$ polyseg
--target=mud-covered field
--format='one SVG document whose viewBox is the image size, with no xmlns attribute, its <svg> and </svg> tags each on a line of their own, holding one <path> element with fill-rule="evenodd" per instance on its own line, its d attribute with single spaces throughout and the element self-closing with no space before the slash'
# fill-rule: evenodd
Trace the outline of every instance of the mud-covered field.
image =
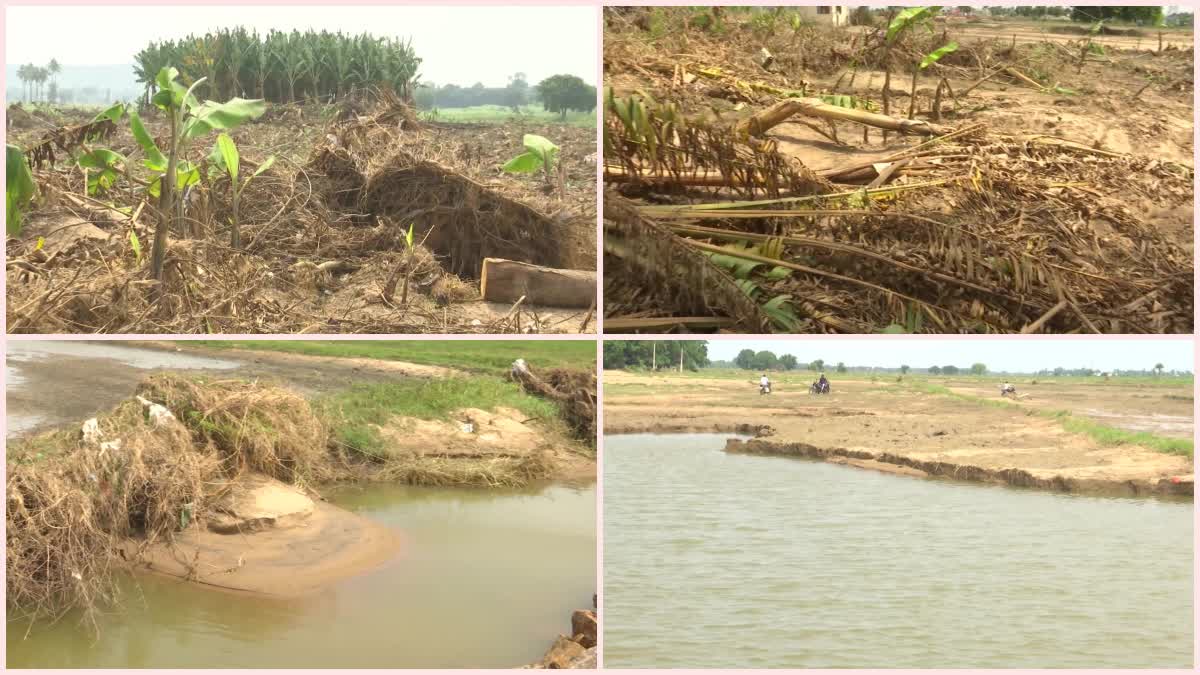
<svg viewBox="0 0 1200 675">
<path fill-rule="evenodd" d="M 483 257 L 495 257 L 564 269 L 595 270 L 595 135 L 585 128 L 513 119 L 501 125 L 424 122 L 401 101 L 383 100 L 346 100 L 334 105 L 271 105 L 264 116 L 232 131 L 246 172 L 275 156 L 275 164 L 253 180 L 240 199 L 242 250 L 230 248 L 231 198 L 228 179 L 205 180 L 189 194 L 186 209 L 187 232 L 172 232 L 161 289 L 151 280 L 148 267 L 156 220 L 139 176 L 142 155 L 125 119 L 98 144 L 128 157 L 129 171 L 105 194 L 84 195 L 83 174 L 53 142 L 54 159 L 37 163 L 33 173 L 40 192 L 19 237 L 7 239 L 8 327 L 9 332 L 92 333 L 384 333 L 582 332 L 593 321 L 590 311 L 487 302 L 480 299 L 479 278 Z M 13 106 L 8 111 L 8 140 L 29 151 L 43 140 L 92 121 L 94 110 L 27 111 Z M 539 174 L 510 174 L 500 168 L 523 151 L 523 135 L 540 134 L 558 145 L 565 172 L 561 191 Z M 162 116 L 149 111 L 142 119 L 163 148 L 169 125 Z M 204 137 L 193 144 L 193 160 L 208 153 L 213 139 Z M 410 258 L 404 238 L 411 224 L 417 246 Z"/>
<path fill-rule="evenodd" d="M 1162 452 L 1133 443 L 1105 444 L 1084 433 L 1068 431 L 1062 420 L 1048 413 L 1067 410 L 1070 416 L 1132 432 L 1146 431 L 1160 437 L 1191 438 L 1193 425 L 1191 388 L 1186 387 L 1044 382 L 1018 385 L 1024 398 L 1017 402 L 1001 400 L 992 384 L 953 378 L 897 381 L 896 376 L 867 379 L 832 379 L 832 394 L 822 397 L 806 393 L 813 373 L 782 374 L 772 378 L 773 394 L 759 395 L 756 374 L 747 372 L 745 379 L 700 376 L 678 377 L 605 371 L 605 432 L 740 432 L 759 436 L 765 453 L 797 443 L 796 454 L 898 473 L 943 475 L 1056 489 L 1087 491 L 1121 491 L 1136 483 L 1144 493 L 1181 484 L 1190 487 L 1194 465 L 1190 457 Z M 961 397 L 929 391 L 928 384 L 940 385 Z"/>
<path fill-rule="evenodd" d="M 1193 53 L 1190 33 L 1171 32 L 1159 52 L 1156 39 L 1105 35 L 1049 34 L 1042 40 L 1028 30 L 937 19 L 887 40 L 886 27 L 791 25 L 788 12 L 612 7 L 605 14 L 605 86 L 611 88 L 605 111 L 605 318 L 609 332 L 645 331 L 816 332 L 1191 332 L 1193 311 Z M 957 48 L 922 68 L 924 57 L 953 42 Z"/>
</svg>

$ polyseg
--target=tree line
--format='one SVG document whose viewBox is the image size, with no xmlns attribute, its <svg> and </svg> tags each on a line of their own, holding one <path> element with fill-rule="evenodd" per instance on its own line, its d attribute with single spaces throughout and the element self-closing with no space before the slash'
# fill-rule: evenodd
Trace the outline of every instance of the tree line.
<svg viewBox="0 0 1200 675">
<path fill-rule="evenodd" d="M 24 100 L 33 101 L 57 101 L 57 84 L 56 77 L 62 70 L 61 65 L 53 58 L 44 66 L 38 66 L 31 63 L 19 66 L 17 70 L 17 77 L 21 81 L 24 93 Z M 49 80 L 49 87 L 45 86 Z"/>
<path fill-rule="evenodd" d="M 619 340 L 604 342 L 604 369 L 650 369 L 657 370 L 682 368 L 693 372 L 710 364 L 706 341 L 692 340 Z"/>
<path fill-rule="evenodd" d="M 415 89 L 414 100 L 418 108 L 429 110 L 440 108 L 462 108 L 486 105 L 504 106 L 516 112 L 522 106 L 533 103 L 541 103 L 544 109 L 564 117 L 568 111 L 591 112 L 596 108 L 596 89 L 577 76 L 565 74 L 554 75 L 544 79 L 535 86 L 530 86 L 525 73 L 516 73 L 510 77 L 506 87 L 485 87 L 481 82 L 468 87 L 450 84 L 440 86 L 430 83 L 421 84 Z"/>
</svg>

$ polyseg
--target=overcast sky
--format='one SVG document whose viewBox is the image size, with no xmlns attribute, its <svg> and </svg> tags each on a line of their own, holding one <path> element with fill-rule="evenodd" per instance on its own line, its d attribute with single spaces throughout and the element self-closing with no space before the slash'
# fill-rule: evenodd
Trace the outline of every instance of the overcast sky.
<svg viewBox="0 0 1200 675">
<path fill-rule="evenodd" d="M 1030 372 L 1058 367 L 1109 370 L 1152 369 L 1156 363 L 1162 362 L 1167 370 L 1193 371 L 1193 346 L 1190 339 L 1149 339 L 1129 340 L 1091 339 L 955 338 L 935 339 L 889 336 L 885 338 L 857 339 L 709 340 L 708 355 L 712 360 L 732 360 L 743 349 L 768 350 L 777 354 L 792 353 L 801 363 L 822 359 L 828 364 L 843 362 L 848 366 L 898 367 L 905 364 L 915 368 L 950 365 L 965 367 L 977 362 L 985 363 L 991 371 Z"/>
<path fill-rule="evenodd" d="M 101 6 L 9 6 L 6 19 L 6 63 L 45 63 L 55 57 L 62 65 L 132 64 L 134 55 L 151 42 L 240 25 L 257 31 L 321 29 L 412 39 L 417 54 L 423 59 L 422 81 L 470 85 L 478 81 L 488 86 L 504 86 L 510 74 L 524 71 L 533 85 L 550 74 L 575 74 L 591 84 L 597 84 L 597 9 L 593 7 L 502 7 L 244 6 L 199 7 Z"/>
</svg>

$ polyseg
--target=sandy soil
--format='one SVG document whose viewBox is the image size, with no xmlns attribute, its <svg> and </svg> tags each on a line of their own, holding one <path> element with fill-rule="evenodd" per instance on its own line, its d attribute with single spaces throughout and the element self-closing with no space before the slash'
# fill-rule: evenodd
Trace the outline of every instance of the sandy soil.
<svg viewBox="0 0 1200 675">
<path fill-rule="evenodd" d="M 319 500 L 304 526 L 284 529 L 270 529 L 243 535 L 220 534 L 203 528 L 190 528 L 179 534 L 172 546 L 160 543 L 147 548 L 141 570 L 182 578 L 213 588 L 281 597 L 304 595 L 376 567 L 391 559 L 400 547 L 400 540 L 391 530 L 370 520 Z"/>
<path fill-rule="evenodd" d="M 1121 411 L 1127 415 L 1168 411 L 1186 418 L 1189 436 L 1191 427 L 1190 402 L 1169 398 L 1179 391 L 1054 384 L 1039 386 L 1032 400 L 996 407 L 898 388 L 893 381 L 833 381 L 833 393 L 825 398 L 806 394 L 810 373 L 777 377 L 773 395 L 759 396 L 755 381 L 633 375 L 618 371 L 605 371 L 605 433 L 653 431 L 738 431 L 761 434 L 768 444 L 802 444 L 820 450 L 845 450 L 836 461 L 861 466 L 861 460 L 893 465 L 905 464 L 895 458 L 908 459 L 920 471 L 924 462 L 982 469 L 993 475 L 1015 468 L 1041 481 L 1075 482 L 1078 489 L 1119 488 L 1128 483 L 1135 492 L 1177 478 L 1190 488 L 1193 465 L 1190 459 L 1133 446 L 1103 447 L 1084 435 L 1068 433 L 1055 421 L 1027 413 L 1034 408 L 1067 409 L 1085 416 L 1092 410 Z M 996 396 L 995 392 L 969 391 L 963 393 Z M 863 467 L 881 469 L 877 463 Z M 1109 425 L 1114 419 L 1100 417 Z"/>
</svg>

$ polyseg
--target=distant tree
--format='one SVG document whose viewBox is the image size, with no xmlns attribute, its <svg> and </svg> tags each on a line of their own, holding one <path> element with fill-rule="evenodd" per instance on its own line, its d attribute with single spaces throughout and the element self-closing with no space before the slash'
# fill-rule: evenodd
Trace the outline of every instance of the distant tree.
<svg viewBox="0 0 1200 675">
<path fill-rule="evenodd" d="M 709 365 L 706 341 L 682 341 L 619 340 L 604 342 L 604 369 L 650 368 L 655 364 L 661 369 L 679 368 L 682 348 L 683 368 L 694 371 Z"/>
<path fill-rule="evenodd" d="M 572 75 L 558 74 L 542 80 L 537 86 L 536 90 L 545 110 L 559 113 L 561 119 L 565 119 L 569 110 L 584 112 L 589 112 L 595 109 L 596 103 L 596 88 L 587 84 L 579 77 Z"/>
<path fill-rule="evenodd" d="M 57 75 L 61 72 L 62 68 L 56 59 L 52 58 L 46 66 L 47 73 L 51 80 L 51 84 L 57 89 Z"/>
<path fill-rule="evenodd" d="M 987 368 L 985 364 L 981 363 L 976 363 L 971 366 L 971 373 L 975 375 L 983 375 L 987 373 Z"/>
<path fill-rule="evenodd" d="M 948 366 L 943 366 L 941 370 L 943 374 L 950 375 L 955 375 L 959 373 L 959 368 L 953 365 L 946 365 Z"/>
<path fill-rule="evenodd" d="M 937 366 L 933 366 L 928 369 L 928 372 L 932 375 L 941 375 L 941 368 Z"/>
<path fill-rule="evenodd" d="M 1063 376 L 1065 373 L 1065 369 L 1061 367 L 1056 367 L 1053 371 L 1053 375 L 1059 377 Z"/>
<path fill-rule="evenodd" d="M 910 370 L 910 366 L 906 365 L 900 365 L 900 370 L 902 374 L 907 374 Z"/>
<path fill-rule="evenodd" d="M 965 15 L 969 15 L 973 12 L 974 8 L 971 6 L 957 6 L 956 9 L 961 13 Z"/>
<path fill-rule="evenodd" d="M 796 357 L 791 354 L 785 354 L 779 357 L 779 364 L 783 369 L 788 371 L 795 370 L 798 365 Z"/>
<path fill-rule="evenodd" d="M 841 373 L 843 373 L 847 372 L 847 368 L 843 362 L 839 362 L 836 367 L 836 372 Z"/>
<path fill-rule="evenodd" d="M 765 350 L 755 354 L 753 361 L 755 370 L 772 370 L 778 368 L 778 358 L 773 352 Z"/>
<path fill-rule="evenodd" d="M 522 72 L 518 72 L 509 77 L 506 89 L 506 104 L 515 112 L 519 112 L 520 106 L 524 105 L 528 100 L 529 85 L 526 78 L 526 74 Z"/>
<path fill-rule="evenodd" d="M 1164 12 L 1162 6 L 1073 6 L 1070 15 L 1071 21 L 1090 23 L 1105 20 L 1117 20 L 1147 26 L 1157 26 L 1163 24 Z"/>
<path fill-rule="evenodd" d="M 813 371 L 823 371 L 825 363 L 822 359 L 818 359 L 813 361 L 809 365 L 809 369 Z"/>
<path fill-rule="evenodd" d="M 1165 366 L 1161 363 L 1157 363 L 1154 367 L 1154 371 L 1155 371 L 1157 376 L 1158 374 L 1160 377 Z"/>
<path fill-rule="evenodd" d="M 743 349 L 737 355 L 734 360 L 738 367 L 747 370 L 754 368 L 754 363 L 755 351 L 748 349 Z"/>
</svg>

